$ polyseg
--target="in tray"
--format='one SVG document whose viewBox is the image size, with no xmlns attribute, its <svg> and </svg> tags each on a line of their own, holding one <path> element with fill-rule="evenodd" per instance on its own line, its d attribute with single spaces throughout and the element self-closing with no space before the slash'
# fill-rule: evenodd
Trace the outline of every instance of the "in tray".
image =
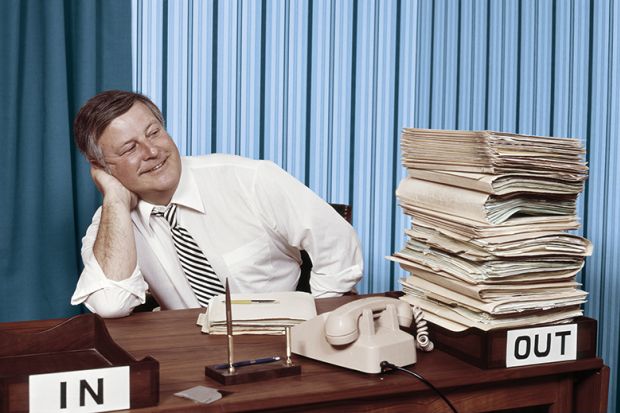
<svg viewBox="0 0 620 413">
<path fill-rule="evenodd" d="M 157 405 L 159 398 L 159 363 L 150 356 L 138 361 L 112 340 L 102 318 L 95 314 L 86 314 L 71 318 L 54 327 L 44 331 L 32 333 L 0 331 L 0 412 L 25 412 L 29 411 L 28 392 L 29 375 L 124 366 L 130 366 L 130 407 L 135 408 Z"/>
</svg>

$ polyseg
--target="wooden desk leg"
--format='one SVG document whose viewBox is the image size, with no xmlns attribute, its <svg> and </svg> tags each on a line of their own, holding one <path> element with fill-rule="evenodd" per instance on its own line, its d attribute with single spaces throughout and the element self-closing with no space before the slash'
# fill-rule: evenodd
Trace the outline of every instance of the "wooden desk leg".
<svg viewBox="0 0 620 413">
<path fill-rule="evenodd" d="M 556 398 L 555 402 L 548 408 L 548 413 L 564 413 L 573 411 L 573 394 L 574 378 L 570 376 L 561 380 L 557 383 Z"/>
<path fill-rule="evenodd" d="M 603 366 L 600 371 L 596 371 L 578 380 L 575 384 L 575 391 L 574 412 L 581 412 L 606 413 L 607 409 L 609 378 L 610 370 L 608 366 Z"/>
</svg>

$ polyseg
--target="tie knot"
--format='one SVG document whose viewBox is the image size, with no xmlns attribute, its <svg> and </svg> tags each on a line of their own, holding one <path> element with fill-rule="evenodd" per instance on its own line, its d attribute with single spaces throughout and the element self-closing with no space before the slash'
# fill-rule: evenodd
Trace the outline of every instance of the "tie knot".
<svg viewBox="0 0 620 413">
<path fill-rule="evenodd" d="M 158 217 L 164 217 L 169 224 L 171 228 L 175 227 L 177 223 L 176 222 L 176 218 L 177 204 L 171 204 L 166 207 L 158 206 L 154 207 L 151 213 L 151 215 Z"/>
</svg>

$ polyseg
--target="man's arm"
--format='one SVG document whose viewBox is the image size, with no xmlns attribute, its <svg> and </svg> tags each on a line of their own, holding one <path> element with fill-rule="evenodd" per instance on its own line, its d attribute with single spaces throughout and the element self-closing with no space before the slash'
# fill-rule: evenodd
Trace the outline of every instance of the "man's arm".
<svg viewBox="0 0 620 413">
<path fill-rule="evenodd" d="M 103 195 L 103 205 L 96 213 L 82 241 L 82 258 L 85 266 L 70 302 L 75 305 L 83 304 L 90 310 L 104 317 L 121 317 L 130 314 L 134 307 L 144 302 L 144 297 L 147 286 L 137 266 L 137 258 L 134 233 L 130 213 L 137 202 L 137 197 L 121 185 L 117 180 L 101 169 L 91 168 L 91 174 L 95 183 Z"/>
<path fill-rule="evenodd" d="M 118 281 L 129 278 L 134 271 L 137 262 L 135 241 L 130 214 L 137 202 L 137 197 L 123 186 L 118 180 L 99 168 L 91 167 L 91 175 L 93 179 L 103 196 L 101 219 L 93 249 L 93 253 L 107 278 Z"/>
<path fill-rule="evenodd" d="M 311 258 L 313 264 L 310 282 L 311 291 L 315 297 L 337 296 L 352 290 L 362 277 L 363 269 L 363 259 L 357 235 L 353 227 L 347 222 L 327 203 L 302 183 L 271 162 L 264 162 L 259 169 L 256 185 L 256 196 L 265 214 L 264 219 L 272 224 L 274 230 L 283 236 L 292 247 L 305 250 Z"/>
</svg>

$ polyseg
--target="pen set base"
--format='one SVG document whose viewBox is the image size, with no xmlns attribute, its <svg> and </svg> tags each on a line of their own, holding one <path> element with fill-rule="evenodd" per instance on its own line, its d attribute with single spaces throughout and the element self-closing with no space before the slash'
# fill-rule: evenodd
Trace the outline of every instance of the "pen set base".
<svg viewBox="0 0 620 413">
<path fill-rule="evenodd" d="M 249 365 L 247 366 L 236 367 L 234 372 L 230 373 L 227 369 L 218 369 L 218 365 L 210 365 L 205 367 L 205 375 L 215 380 L 224 385 L 228 385 L 245 383 L 272 379 L 282 377 L 297 375 L 301 373 L 301 366 L 296 364 L 287 365 L 286 362 L 276 362 L 274 363 Z"/>
</svg>

